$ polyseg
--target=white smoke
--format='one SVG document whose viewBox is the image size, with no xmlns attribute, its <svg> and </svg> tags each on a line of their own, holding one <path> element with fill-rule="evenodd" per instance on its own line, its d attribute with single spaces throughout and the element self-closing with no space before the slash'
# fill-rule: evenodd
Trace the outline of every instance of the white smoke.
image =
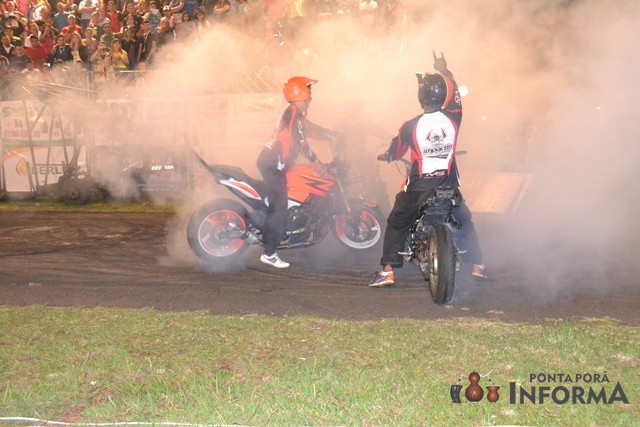
<svg viewBox="0 0 640 427">
<path fill-rule="evenodd" d="M 432 70 L 432 51 L 443 52 L 458 82 L 470 89 L 463 101 L 465 110 L 458 147 L 470 153 L 460 160 L 463 183 L 466 170 L 531 172 L 535 178 L 516 216 L 484 221 L 477 215 L 487 263 L 495 270 L 520 270 L 524 276 L 549 283 L 565 283 L 573 277 L 605 275 L 638 256 L 637 243 L 638 182 L 632 175 L 638 164 L 638 128 L 633 107 L 640 90 L 634 79 L 639 74 L 640 4 L 634 0 L 603 2 L 596 0 L 536 0 L 524 2 L 493 0 L 430 2 L 402 1 L 405 15 L 400 14 L 387 31 L 380 27 L 362 29 L 349 18 L 309 24 L 305 32 L 278 50 L 268 35 L 252 35 L 220 26 L 197 42 L 163 48 L 154 72 L 131 96 L 157 101 L 156 117 L 166 117 L 166 127 L 158 128 L 158 120 L 138 120 L 135 125 L 139 141 L 192 146 L 208 161 L 242 167 L 257 177 L 255 161 L 284 104 L 278 90 L 250 98 L 222 93 L 251 70 L 283 81 L 295 74 L 318 78 L 308 119 L 330 128 L 349 121 L 349 101 L 359 100 L 361 123 L 372 122 L 392 136 L 403 122 L 420 113 L 414 72 Z M 390 200 L 402 180 L 393 165 L 380 168 Z M 369 134 L 356 142 L 373 155 L 385 144 L 384 137 Z M 214 93 L 227 113 L 204 100 Z M 327 162 L 329 154 L 319 142 L 314 147 Z M 111 129 L 123 129 L 115 122 Z M 197 200 L 209 197 L 201 192 Z"/>
</svg>

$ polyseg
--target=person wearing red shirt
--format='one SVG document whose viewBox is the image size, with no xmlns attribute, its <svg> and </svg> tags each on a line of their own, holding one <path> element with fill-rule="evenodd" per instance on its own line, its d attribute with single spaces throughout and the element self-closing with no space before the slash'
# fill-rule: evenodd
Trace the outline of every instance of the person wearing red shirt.
<svg viewBox="0 0 640 427">
<path fill-rule="evenodd" d="M 72 34 L 76 32 L 82 35 L 82 30 L 81 26 L 77 25 L 77 19 L 75 15 L 69 15 L 68 20 L 68 25 L 62 28 L 60 34 L 65 36 L 65 44 L 69 44 Z"/>
<path fill-rule="evenodd" d="M 123 22 L 123 18 L 121 14 L 117 9 L 114 0 L 109 0 L 107 4 L 107 10 L 106 15 L 109 20 L 110 25 L 113 33 L 117 34 L 121 32 L 122 22 Z"/>
<path fill-rule="evenodd" d="M 31 46 L 26 49 L 25 54 L 34 62 L 34 67 L 38 69 L 42 69 L 45 62 L 46 62 L 48 55 L 45 47 L 42 46 L 37 36 L 33 35 L 29 37 L 30 39 Z"/>
</svg>

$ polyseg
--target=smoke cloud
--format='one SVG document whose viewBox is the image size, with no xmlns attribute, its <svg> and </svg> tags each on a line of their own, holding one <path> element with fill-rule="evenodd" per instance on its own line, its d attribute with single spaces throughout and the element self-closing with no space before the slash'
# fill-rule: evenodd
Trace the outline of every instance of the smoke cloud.
<svg viewBox="0 0 640 427">
<path fill-rule="evenodd" d="M 120 121 L 109 127 L 111 139 L 135 140 L 144 146 L 167 145 L 180 149 L 190 146 L 207 161 L 238 166 L 257 177 L 255 161 L 284 105 L 279 84 L 292 75 L 305 75 L 320 80 L 314 89 L 309 119 L 325 127 L 338 128 L 350 136 L 350 150 L 364 150 L 370 158 L 384 150 L 402 123 L 420 113 L 414 71 L 432 71 L 432 51 L 443 52 L 459 84 L 470 89 L 463 101 L 465 112 L 458 146 L 469 154 L 459 159 L 463 183 L 465 171 L 528 172 L 535 177 L 516 214 L 496 217 L 476 215 L 487 264 L 495 271 L 519 271 L 525 286 L 547 282 L 547 289 L 582 278 L 604 278 L 638 258 L 639 183 L 632 173 L 637 169 L 639 131 L 633 105 L 640 92 L 635 80 L 639 74 L 640 2 L 623 0 L 612 3 L 593 0 L 537 0 L 529 1 L 491 0 L 435 2 L 414 0 L 402 2 L 402 11 L 388 27 L 360 27 L 351 19 L 320 20 L 277 48 L 278 41 L 259 31 L 251 35 L 229 28 L 215 28 L 197 43 L 163 48 L 154 72 L 127 97 L 145 100 L 144 114 L 137 110 L 128 129 Z M 403 179 L 393 165 L 370 165 L 378 168 L 388 194 L 372 194 L 389 203 Z M 183 203 L 199 202 L 215 197 L 213 188 L 201 189 L 211 179 L 198 170 L 199 191 Z M 274 90 L 253 89 L 249 74 Z M 329 161 L 328 152 L 320 141 L 313 146 L 325 161 Z M 224 93 L 231 87 L 244 95 Z"/>
</svg>

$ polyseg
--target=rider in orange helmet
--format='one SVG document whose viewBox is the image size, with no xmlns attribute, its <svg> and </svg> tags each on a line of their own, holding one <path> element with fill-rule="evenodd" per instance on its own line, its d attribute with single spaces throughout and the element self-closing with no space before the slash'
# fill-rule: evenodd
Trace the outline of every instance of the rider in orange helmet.
<svg viewBox="0 0 640 427">
<path fill-rule="evenodd" d="M 324 170 L 324 166 L 317 158 L 308 143 L 307 138 L 321 139 L 327 141 L 335 141 L 338 137 L 337 133 L 319 126 L 306 119 L 307 111 L 312 99 L 311 94 L 311 87 L 318 81 L 305 77 L 291 77 L 284 85 L 283 92 L 288 104 L 279 119 L 272 138 L 265 146 L 258 158 L 257 165 L 262 175 L 266 185 L 269 204 L 268 212 L 263 231 L 264 254 L 260 257 L 260 262 L 279 268 L 287 268 L 290 264 L 280 259 L 275 250 L 286 234 L 286 227 L 288 203 L 287 191 L 286 170 L 295 164 L 296 160 L 300 154 L 313 163 L 319 173 Z"/>
</svg>

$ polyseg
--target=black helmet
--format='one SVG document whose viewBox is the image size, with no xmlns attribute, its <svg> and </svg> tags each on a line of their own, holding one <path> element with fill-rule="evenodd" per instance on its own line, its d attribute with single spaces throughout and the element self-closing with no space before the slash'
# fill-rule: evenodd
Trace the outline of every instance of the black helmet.
<svg viewBox="0 0 640 427">
<path fill-rule="evenodd" d="M 419 87 L 418 94 L 418 98 L 421 105 L 424 108 L 430 107 L 440 109 L 447 104 L 451 96 L 451 84 L 446 77 L 439 73 L 416 73 L 418 80 Z"/>
</svg>

